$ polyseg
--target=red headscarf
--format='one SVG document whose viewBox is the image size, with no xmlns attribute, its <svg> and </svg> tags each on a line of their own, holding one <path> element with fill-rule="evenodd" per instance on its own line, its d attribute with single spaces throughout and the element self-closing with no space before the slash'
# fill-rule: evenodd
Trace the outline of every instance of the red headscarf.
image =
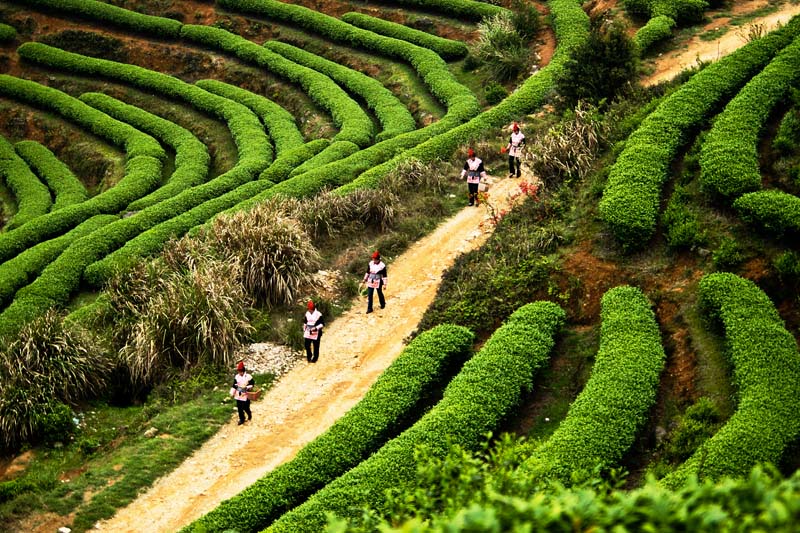
<svg viewBox="0 0 800 533">
<path fill-rule="evenodd" d="M 519 131 L 519 126 L 517 122 L 514 122 L 513 125 L 512 130 L 515 132 Z"/>
<path fill-rule="evenodd" d="M 237 371 L 243 371 L 245 370 L 245 366 L 243 362 L 244 361 L 240 361 L 237 366 Z"/>
<path fill-rule="evenodd" d="M 475 156 L 475 153 L 473 149 L 471 148 L 469 148 L 467 154 L 468 152 L 468 157 L 470 157 L 470 158 Z"/>
<path fill-rule="evenodd" d="M 312 302 L 314 301 L 309 300 L 307 304 L 307 308 L 309 311 L 313 311 L 315 307 L 315 304 Z"/>
<path fill-rule="evenodd" d="M 380 258 L 380 254 L 378 250 L 374 251 L 372 255 L 372 259 L 378 259 Z"/>
</svg>

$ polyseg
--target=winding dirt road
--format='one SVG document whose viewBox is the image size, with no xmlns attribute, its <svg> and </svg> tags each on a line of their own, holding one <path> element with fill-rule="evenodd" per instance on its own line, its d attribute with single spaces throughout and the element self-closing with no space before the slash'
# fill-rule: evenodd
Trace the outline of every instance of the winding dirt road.
<svg viewBox="0 0 800 533">
<path fill-rule="evenodd" d="M 456 257 L 483 244 L 493 229 L 487 208 L 466 207 L 443 223 L 430 235 L 416 243 L 390 265 L 386 309 L 377 308 L 373 314 L 366 315 L 364 301 L 356 302 L 350 310 L 328 325 L 322 341 L 319 361 L 315 365 L 303 362 L 294 368 L 253 405 L 253 420 L 239 427 L 234 418 L 178 468 L 158 481 L 145 493 L 110 519 L 97 524 L 100 530 L 118 532 L 173 532 L 216 507 L 223 500 L 233 496 L 274 468 L 293 457 L 302 447 L 322 433 L 357 402 L 404 348 L 403 340 L 415 330 L 423 314 L 434 299 L 443 271 L 453 264 Z M 498 209 L 508 207 L 519 190 L 519 180 L 504 179 L 496 182 L 490 191 L 490 203 Z M 241 439 L 249 441 L 247 446 L 240 446 Z"/>
</svg>

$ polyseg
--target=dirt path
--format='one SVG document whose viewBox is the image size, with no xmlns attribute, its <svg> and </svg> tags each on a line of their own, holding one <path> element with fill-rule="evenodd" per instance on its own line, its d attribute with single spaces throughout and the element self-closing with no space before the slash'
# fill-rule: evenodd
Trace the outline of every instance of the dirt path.
<svg viewBox="0 0 800 533">
<path fill-rule="evenodd" d="M 750 25 L 762 25 L 764 32 L 772 31 L 780 24 L 785 24 L 794 16 L 800 13 L 800 4 L 794 4 L 787 3 L 774 13 L 758 18 L 739 28 L 732 27 L 717 40 L 709 41 L 704 41 L 699 38 L 699 34 L 694 36 L 678 51 L 666 53 L 656 61 L 656 67 L 655 72 L 641 81 L 645 85 L 652 85 L 670 79 L 686 69 L 696 65 L 698 61 L 714 61 L 744 45 L 746 41 L 744 37 Z M 723 19 L 715 19 L 703 29 L 710 30 L 725 24 Z M 743 4 L 753 4 L 753 2 L 743 2 Z M 754 5 L 753 8 L 760 6 Z"/>
<path fill-rule="evenodd" d="M 413 332 L 426 309 L 433 300 L 443 271 L 454 263 L 456 256 L 483 245 L 492 230 L 487 209 L 466 207 L 439 226 L 434 233 L 418 242 L 390 265 L 386 309 L 366 315 L 364 301 L 359 301 L 347 312 L 326 327 L 319 362 L 313 365 L 303 362 L 287 374 L 257 402 L 253 404 L 254 420 L 238 428 L 234 419 L 173 472 L 157 481 L 152 488 L 110 519 L 99 523 L 99 530 L 118 532 L 173 532 L 216 507 L 223 500 L 231 497 L 282 463 L 290 459 L 305 445 L 327 429 L 359 400 L 381 373 L 402 352 L 404 339 Z M 492 188 L 490 202 L 497 208 L 507 207 L 518 190 L 519 180 L 501 179 Z M 241 446 L 241 439 L 247 440 L 248 446 Z"/>
</svg>

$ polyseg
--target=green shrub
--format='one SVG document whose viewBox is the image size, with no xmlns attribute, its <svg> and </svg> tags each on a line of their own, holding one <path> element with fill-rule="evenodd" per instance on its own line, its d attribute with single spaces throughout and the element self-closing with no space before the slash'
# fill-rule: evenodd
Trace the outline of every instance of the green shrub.
<svg viewBox="0 0 800 533">
<path fill-rule="evenodd" d="M 16 29 L 12 26 L 8 25 L 9 24 L 0 23 L 0 42 L 7 42 L 12 41 L 17 38 L 17 33 Z"/>
<path fill-rule="evenodd" d="M 605 25 L 594 23 L 587 41 L 576 48 L 565 63 L 563 71 L 555 78 L 555 87 L 567 107 L 573 107 L 581 100 L 588 100 L 596 104 L 604 100 L 610 101 L 635 80 L 637 65 L 636 47 L 621 24 L 615 22 Z"/>
<path fill-rule="evenodd" d="M 542 26 L 542 18 L 539 12 L 534 5 L 523 0 L 512 0 L 511 5 L 512 20 L 515 30 L 525 42 L 530 42 L 535 39 Z"/>
<path fill-rule="evenodd" d="M 634 41 L 640 55 L 644 56 L 649 49 L 656 43 L 664 40 L 672 36 L 672 30 L 676 24 L 674 19 L 665 15 L 661 15 L 649 19 L 645 25 L 637 31 L 634 37 Z"/>
<path fill-rule="evenodd" d="M 484 91 L 485 99 L 488 105 L 495 105 L 499 103 L 509 95 L 509 92 L 502 85 L 495 81 L 491 81 L 486 84 Z"/>
<path fill-rule="evenodd" d="M 721 421 L 720 413 L 712 401 L 706 397 L 702 397 L 688 407 L 683 415 L 679 418 L 677 426 L 670 435 L 665 447 L 665 460 L 674 463 L 680 463 L 687 459 L 706 441 L 716 432 Z"/>
<path fill-rule="evenodd" d="M 712 254 L 713 263 L 716 269 L 721 270 L 730 270 L 740 265 L 746 258 L 743 249 L 737 240 L 731 237 L 724 237 L 716 249 Z"/>
<path fill-rule="evenodd" d="M 670 248 L 679 249 L 684 248 L 693 249 L 697 246 L 703 245 L 706 241 L 705 231 L 701 229 L 697 214 L 689 206 L 689 196 L 684 188 L 677 185 L 662 215 L 662 222 L 665 231 L 667 243 Z"/>
<path fill-rule="evenodd" d="M 800 253 L 793 251 L 787 251 L 779 255 L 773 262 L 773 266 L 781 282 L 786 285 L 795 286 L 800 282 Z"/>
</svg>

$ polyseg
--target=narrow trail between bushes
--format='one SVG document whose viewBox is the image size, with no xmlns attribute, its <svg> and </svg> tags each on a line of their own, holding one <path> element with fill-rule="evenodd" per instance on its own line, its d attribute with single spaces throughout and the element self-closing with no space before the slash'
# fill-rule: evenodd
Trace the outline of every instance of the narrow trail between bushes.
<svg viewBox="0 0 800 533">
<path fill-rule="evenodd" d="M 268 472 L 290 459 L 304 446 L 326 430 L 360 400 L 369 388 L 404 348 L 403 340 L 414 331 L 427 308 L 433 302 L 443 273 L 459 255 L 478 248 L 487 240 L 494 228 L 488 208 L 482 206 L 464 208 L 388 265 L 387 307 L 366 315 L 366 302 L 361 297 L 348 311 L 326 326 L 317 364 L 299 363 L 252 405 L 253 420 L 237 427 L 235 417 L 173 472 L 160 479 L 145 493 L 110 519 L 97 524 L 100 530 L 118 532 L 174 532 L 213 509 L 222 501 L 237 494 Z M 489 192 L 489 203 L 497 212 L 510 206 L 519 190 L 517 179 L 496 180 Z M 222 400 L 228 389 L 219 393 Z"/>
</svg>

